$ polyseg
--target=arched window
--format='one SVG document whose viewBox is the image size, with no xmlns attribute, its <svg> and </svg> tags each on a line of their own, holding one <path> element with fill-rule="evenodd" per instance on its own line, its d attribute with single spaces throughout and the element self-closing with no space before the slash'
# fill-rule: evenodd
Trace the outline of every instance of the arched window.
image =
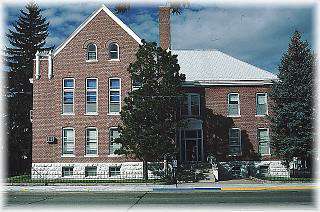
<svg viewBox="0 0 320 212">
<path fill-rule="evenodd" d="M 97 60 L 97 48 L 95 44 L 91 43 L 89 45 L 88 43 L 87 50 L 87 60 Z"/>
<path fill-rule="evenodd" d="M 110 43 L 108 47 L 109 53 L 109 59 L 114 60 L 120 59 L 119 58 L 119 47 L 117 43 Z"/>
</svg>

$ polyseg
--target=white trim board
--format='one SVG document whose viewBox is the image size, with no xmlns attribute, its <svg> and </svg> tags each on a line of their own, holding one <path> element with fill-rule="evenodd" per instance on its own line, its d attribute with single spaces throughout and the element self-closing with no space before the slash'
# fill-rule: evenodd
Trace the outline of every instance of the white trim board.
<svg viewBox="0 0 320 212">
<path fill-rule="evenodd" d="M 140 44 L 142 44 L 141 41 L 141 39 L 125 24 L 115 15 L 103 4 L 100 8 L 91 14 L 75 31 L 59 46 L 58 46 L 56 50 L 54 51 L 53 56 L 55 56 L 72 40 L 88 23 L 99 14 L 100 11 L 104 10 L 111 19 L 112 19 L 122 28 L 131 36 Z"/>
</svg>

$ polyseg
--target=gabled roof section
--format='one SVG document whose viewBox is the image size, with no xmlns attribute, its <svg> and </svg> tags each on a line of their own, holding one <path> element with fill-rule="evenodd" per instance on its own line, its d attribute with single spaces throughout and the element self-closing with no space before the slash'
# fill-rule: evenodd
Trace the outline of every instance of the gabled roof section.
<svg viewBox="0 0 320 212">
<path fill-rule="evenodd" d="M 141 39 L 125 24 L 114 14 L 103 4 L 100 8 L 91 14 L 75 31 L 59 46 L 57 48 L 54 52 L 53 55 L 55 56 L 72 40 L 88 23 L 95 18 L 98 13 L 102 10 L 107 13 L 108 16 L 112 19 L 121 27 L 131 36 L 140 44 L 141 44 Z"/>
<path fill-rule="evenodd" d="M 186 82 L 198 82 L 202 84 L 249 84 L 264 83 L 268 82 L 272 83 L 273 80 L 277 80 L 277 76 L 269 72 L 247 63 L 230 56 L 217 50 L 172 50 L 172 54 L 178 55 L 178 61 L 180 68 L 181 73 L 186 74 Z"/>
</svg>

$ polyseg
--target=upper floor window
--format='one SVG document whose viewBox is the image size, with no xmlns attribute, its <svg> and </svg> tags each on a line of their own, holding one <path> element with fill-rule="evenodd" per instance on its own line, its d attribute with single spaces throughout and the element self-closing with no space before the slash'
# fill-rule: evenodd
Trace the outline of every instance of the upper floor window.
<svg viewBox="0 0 320 212">
<path fill-rule="evenodd" d="M 114 43 L 110 43 L 108 47 L 109 55 L 109 59 L 112 60 L 118 60 L 119 58 L 119 46 L 118 44 L 113 42 Z"/>
<path fill-rule="evenodd" d="M 97 48 L 95 44 L 91 43 L 89 45 L 88 43 L 87 50 L 87 59 L 88 61 L 93 60 L 97 60 Z"/>
<path fill-rule="evenodd" d="M 119 114 L 121 107 L 121 82 L 119 78 L 110 78 L 109 81 L 109 113 L 112 114 Z"/>
<path fill-rule="evenodd" d="M 194 94 L 190 93 L 192 94 L 185 94 L 183 98 L 183 100 L 181 104 L 181 115 L 184 116 L 199 116 L 200 114 L 200 95 L 198 94 Z"/>
<path fill-rule="evenodd" d="M 267 94 L 265 93 L 258 93 L 256 96 L 256 115 L 267 115 Z"/>
<path fill-rule="evenodd" d="M 109 148 L 109 154 L 114 154 L 114 153 L 117 149 L 121 148 L 122 145 L 118 143 L 115 142 L 115 139 L 120 137 L 118 136 L 120 136 L 117 128 L 111 128 L 109 132 L 110 133 Z"/>
<path fill-rule="evenodd" d="M 262 155 L 269 155 L 270 153 L 270 142 L 269 133 L 269 129 L 265 128 L 259 128 L 258 131 L 258 135 L 259 149 L 259 153 Z"/>
<path fill-rule="evenodd" d="M 72 128 L 63 128 L 63 142 L 62 147 L 63 149 L 62 154 L 65 155 L 74 155 L 75 142 L 75 138 L 74 129 Z"/>
<path fill-rule="evenodd" d="M 132 91 L 137 90 L 142 86 L 142 83 L 140 81 L 136 80 L 132 80 Z"/>
<path fill-rule="evenodd" d="M 63 102 L 62 113 L 65 114 L 73 114 L 74 112 L 74 79 L 70 78 L 65 78 L 67 79 L 63 79 Z"/>
<path fill-rule="evenodd" d="M 237 93 L 231 93 L 229 94 L 228 95 L 228 116 L 240 116 L 240 107 L 239 94 Z"/>
<path fill-rule="evenodd" d="M 97 155 L 98 153 L 98 132 L 96 128 L 87 128 L 86 131 L 86 155 Z"/>
<path fill-rule="evenodd" d="M 229 131 L 229 155 L 241 155 L 241 132 L 239 128 L 230 128 Z"/>
<path fill-rule="evenodd" d="M 98 94 L 97 88 L 98 80 L 94 78 L 89 78 L 87 79 L 86 80 L 86 113 L 89 114 L 96 114 L 97 112 L 97 92 Z"/>
</svg>

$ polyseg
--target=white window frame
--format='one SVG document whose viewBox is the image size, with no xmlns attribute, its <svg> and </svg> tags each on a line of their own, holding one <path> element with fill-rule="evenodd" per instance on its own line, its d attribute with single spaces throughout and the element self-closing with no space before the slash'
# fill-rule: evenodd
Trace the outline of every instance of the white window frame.
<svg viewBox="0 0 320 212">
<path fill-rule="evenodd" d="M 108 92 L 108 115 L 120 115 L 121 109 L 121 78 L 115 77 L 111 77 L 113 78 L 109 78 L 109 82 L 108 87 L 109 91 Z M 110 112 L 111 100 L 111 91 L 119 91 L 119 110 L 120 108 L 119 112 Z M 115 79 L 119 80 L 119 89 L 111 89 L 111 80 L 114 80 Z"/>
<path fill-rule="evenodd" d="M 118 130 L 118 127 L 110 127 L 109 130 L 109 143 L 108 148 L 109 146 L 108 151 L 108 156 L 115 157 L 119 157 L 123 155 L 121 155 L 115 154 L 110 152 L 112 140 L 111 139 L 111 131 L 114 130 Z"/>
<path fill-rule="evenodd" d="M 183 115 L 182 112 L 181 108 L 182 104 L 180 107 L 180 115 L 183 117 L 198 117 L 200 116 L 201 108 L 201 97 L 199 93 L 185 93 L 183 97 L 187 97 L 188 105 L 188 113 L 187 115 Z M 199 102 L 198 106 L 199 104 L 198 111 L 198 115 L 192 115 L 191 102 L 192 102 L 191 100 L 191 96 L 197 96 L 199 101 L 198 104 Z"/>
<path fill-rule="evenodd" d="M 66 127 L 62 128 L 62 157 L 74 157 L 75 155 L 75 135 L 76 137 L 75 133 L 75 129 L 71 127 Z M 73 140 L 73 154 L 68 154 L 64 153 L 65 139 L 64 141 L 65 130 L 73 130 L 74 137 Z"/>
<path fill-rule="evenodd" d="M 256 93 L 256 115 L 254 116 L 261 117 L 269 115 L 268 114 L 268 94 L 266 93 Z M 260 115 L 262 114 L 257 114 L 257 110 L 258 100 L 258 95 L 265 95 L 266 101 L 266 114 Z"/>
<path fill-rule="evenodd" d="M 98 104 L 98 78 L 86 78 L 86 86 L 85 101 L 85 115 L 98 115 L 98 107 L 99 109 Z M 88 112 L 87 109 L 87 103 L 88 105 L 87 98 L 87 93 L 90 92 L 96 92 L 96 112 Z M 88 88 L 88 80 L 89 80 L 92 79 L 96 80 L 96 88 L 94 89 Z"/>
<path fill-rule="evenodd" d="M 230 145 L 230 140 L 231 130 L 238 130 L 239 132 L 239 146 L 240 151 L 239 154 L 235 155 L 230 154 L 230 150 L 228 148 L 228 155 L 231 156 L 241 156 L 242 154 L 242 146 L 241 133 L 241 129 L 239 128 L 229 128 L 228 139 L 228 146 L 230 149 L 230 146 L 238 146 L 238 145 Z"/>
<path fill-rule="evenodd" d="M 90 43 L 87 45 L 86 52 L 86 62 L 95 62 L 99 61 L 97 60 L 98 56 L 97 51 L 98 53 L 97 49 L 97 45 L 94 43 Z M 96 54 L 95 59 L 89 59 L 89 56 L 88 58 L 89 54 L 89 52 L 88 48 L 90 44 L 91 46 L 91 44 L 95 46 L 95 56 Z M 90 52 L 94 52 L 92 51 L 90 51 Z"/>
<path fill-rule="evenodd" d="M 95 127 L 87 127 L 85 130 L 85 157 L 96 157 L 98 156 L 99 142 L 99 133 L 97 128 Z M 97 148 L 96 150 L 96 154 L 87 154 L 88 142 L 87 131 L 90 130 L 96 130 L 97 137 L 96 140 L 96 144 Z"/>
<path fill-rule="evenodd" d="M 72 178 L 74 175 L 74 167 L 72 166 L 65 166 L 61 167 L 61 176 L 64 178 Z M 71 168 L 72 170 L 72 175 L 65 176 L 64 173 L 64 169 L 67 168 Z"/>
<path fill-rule="evenodd" d="M 119 46 L 117 42 L 110 42 L 108 45 L 108 53 L 109 61 L 120 61 L 120 50 Z M 117 58 L 112 59 L 110 56 L 111 50 L 110 51 L 110 46 L 111 44 L 115 44 L 117 47 Z M 113 50 L 112 52 L 114 52 Z"/>
<path fill-rule="evenodd" d="M 97 166 L 86 166 L 85 169 L 85 178 L 96 178 L 98 174 L 96 173 L 98 173 L 98 169 Z M 91 176 L 87 175 L 88 171 L 86 170 L 90 168 L 92 168 L 96 169 L 95 175 Z"/>
<path fill-rule="evenodd" d="M 121 166 L 120 166 L 114 165 L 116 166 L 109 166 L 108 171 L 110 172 L 108 173 L 109 175 L 108 174 L 109 178 L 114 178 L 112 177 L 116 178 L 119 178 L 121 175 Z M 116 175 L 111 176 L 113 175 L 111 175 L 111 170 L 110 169 L 112 168 L 119 168 L 119 172 L 113 172 L 116 173 L 120 173 Z"/>
<path fill-rule="evenodd" d="M 258 153 L 262 155 L 260 156 L 266 156 L 271 155 L 271 149 L 270 144 L 271 146 L 270 133 L 269 128 L 259 128 L 257 129 L 257 133 L 258 149 Z M 260 141 L 259 130 L 267 130 L 269 141 L 269 146 L 268 153 L 266 154 L 261 154 L 259 150 L 260 150 Z"/>
<path fill-rule="evenodd" d="M 228 105 L 227 110 L 227 117 L 241 117 L 240 104 L 240 97 L 239 93 L 233 93 L 229 93 L 227 97 L 227 101 Z M 236 94 L 238 97 L 238 114 L 236 115 L 230 115 L 229 112 L 229 105 L 232 105 L 229 103 L 230 97 L 230 95 L 234 95 Z"/>
<path fill-rule="evenodd" d="M 75 113 L 74 109 L 75 95 L 75 79 L 70 77 L 66 77 L 68 78 L 63 78 L 62 83 L 62 89 L 63 87 L 62 92 L 62 115 L 74 115 Z M 65 113 L 64 110 L 64 92 L 72 92 L 73 94 L 72 111 L 74 112 L 70 113 Z M 66 88 L 65 89 L 64 82 L 65 80 L 69 80 L 72 79 L 73 81 L 73 88 L 68 87 Z"/>
</svg>

